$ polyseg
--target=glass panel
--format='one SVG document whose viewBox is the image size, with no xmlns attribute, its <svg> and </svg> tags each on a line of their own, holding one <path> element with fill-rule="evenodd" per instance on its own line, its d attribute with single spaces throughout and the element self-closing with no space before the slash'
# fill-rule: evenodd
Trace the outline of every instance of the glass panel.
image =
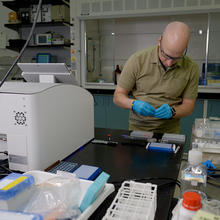
<svg viewBox="0 0 220 220">
<path fill-rule="evenodd" d="M 110 20 L 104 19 L 102 20 L 90 20 L 86 21 L 86 55 L 86 60 L 87 70 L 86 81 L 90 83 L 114 83 L 114 47 L 115 49 L 114 43 L 115 39 L 114 26 L 114 20 Z"/>
<path fill-rule="evenodd" d="M 207 72 L 207 84 L 209 85 L 216 86 L 220 86 L 220 46 L 219 42 L 220 36 L 220 13 L 211 13 L 210 16 L 209 43 L 208 65 Z"/>
<path fill-rule="evenodd" d="M 206 61 L 206 41 L 207 35 L 208 13 L 202 14 L 193 14 L 181 15 L 159 16 L 138 17 L 105 19 L 93 19 L 85 21 L 86 51 L 86 62 L 82 65 L 86 66 L 85 76 L 85 83 L 90 86 L 97 85 L 112 85 L 116 84 L 118 77 L 119 79 L 120 74 L 115 74 L 116 67 L 117 65 L 121 71 L 125 63 L 132 54 L 139 50 L 153 46 L 158 44 L 158 39 L 162 33 L 165 27 L 169 22 L 176 21 L 180 21 L 184 22 L 189 26 L 191 38 L 188 47 L 187 55 L 194 61 L 198 63 L 202 80 L 202 72 L 204 68 L 204 64 Z"/>
<path fill-rule="evenodd" d="M 206 48 L 207 34 L 208 18 L 208 14 L 197 14 L 199 15 L 186 15 L 183 21 L 189 26 L 190 30 L 190 41 L 188 47 L 187 55 L 194 61 L 198 64 L 200 73 L 200 77 L 199 84 L 201 85 L 205 84 L 206 80 L 204 78 L 205 74 L 204 67 L 206 60 Z M 188 18 L 186 18 L 186 16 L 188 16 Z"/>
</svg>

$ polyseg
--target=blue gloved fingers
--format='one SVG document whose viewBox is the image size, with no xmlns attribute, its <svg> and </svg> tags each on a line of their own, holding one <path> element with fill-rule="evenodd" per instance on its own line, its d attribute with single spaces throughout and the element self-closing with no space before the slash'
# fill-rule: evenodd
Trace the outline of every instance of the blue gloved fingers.
<svg viewBox="0 0 220 220">
<path fill-rule="evenodd" d="M 157 110 L 156 108 L 155 115 L 153 115 L 157 118 L 163 118 L 164 116 L 165 113 L 166 115 L 166 109 L 164 105 L 165 104 L 161 105 Z"/>
<path fill-rule="evenodd" d="M 132 107 L 132 110 L 139 114 L 143 116 L 153 116 L 155 112 L 155 109 L 148 103 L 143 101 L 137 100 L 135 100 Z"/>
<path fill-rule="evenodd" d="M 160 112 L 156 112 L 154 116 L 157 118 L 166 119 L 170 119 L 172 117 L 172 113 L 171 110 L 164 110 Z"/>
<path fill-rule="evenodd" d="M 210 160 L 206 160 L 205 162 L 202 162 L 203 165 L 207 167 L 207 169 L 216 169 L 216 166 L 212 164 Z"/>
<path fill-rule="evenodd" d="M 161 117 L 165 114 L 163 113 L 166 113 L 166 110 L 162 104 L 158 109 L 156 109 L 155 113 L 155 117 Z"/>
<path fill-rule="evenodd" d="M 169 115 L 168 117 L 166 112 L 164 112 L 162 113 L 153 115 L 157 118 L 165 119 L 170 118 Z"/>
<path fill-rule="evenodd" d="M 170 106 L 167 104 L 163 104 L 157 109 L 156 109 L 154 117 L 159 118 L 161 118 L 168 119 L 172 117 L 172 112 Z"/>
<path fill-rule="evenodd" d="M 207 160 L 204 162 L 201 163 L 207 168 L 207 174 L 210 175 L 214 175 L 215 174 L 216 166 L 212 164 L 210 160 Z"/>
<path fill-rule="evenodd" d="M 146 101 L 146 104 L 144 106 L 143 112 L 145 116 L 154 116 L 156 110 L 152 107 L 154 106 L 152 106 L 148 103 Z"/>
<path fill-rule="evenodd" d="M 208 160 L 209 162 L 210 167 L 208 168 L 215 169 L 216 169 L 216 166 L 212 164 L 210 160 Z"/>
<path fill-rule="evenodd" d="M 144 101 L 141 105 L 141 108 L 139 112 L 136 112 L 143 116 L 153 116 L 155 112 L 155 110 L 149 103 L 145 102 Z"/>
</svg>

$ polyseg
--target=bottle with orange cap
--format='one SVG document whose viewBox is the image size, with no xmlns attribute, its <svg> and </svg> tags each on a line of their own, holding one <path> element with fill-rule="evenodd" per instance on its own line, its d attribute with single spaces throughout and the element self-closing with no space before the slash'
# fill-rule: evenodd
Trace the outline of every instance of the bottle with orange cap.
<svg viewBox="0 0 220 220">
<path fill-rule="evenodd" d="M 179 210 L 179 215 L 177 219 L 180 220 L 191 220 L 195 214 L 201 207 L 201 197 L 199 193 L 191 191 L 190 191 L 183 193 L 183 197 L 180 209 Z"/>
</svg>

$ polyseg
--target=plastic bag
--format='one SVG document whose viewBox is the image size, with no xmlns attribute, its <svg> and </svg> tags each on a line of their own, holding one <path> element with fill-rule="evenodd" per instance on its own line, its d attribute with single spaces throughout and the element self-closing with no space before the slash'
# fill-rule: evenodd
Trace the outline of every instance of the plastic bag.
<svg viewBox="0 0 220 220">
<path fill-rule="evenodd" d="M 219 200 L 211 199 L 206 199 L 208 200 L 204 200 L 202 203 L 203 207 L 202 208 L 204 211 L 209 212 L 216 215 L 220 215 L 220 202 Z"/>
<path fill-rule="evenodd" d="M 79 197 L 81 193 L 80 184 L 79 179 L 75 175 L 71 174 L 66 174 L 66 172 L 62 172 L 57 175 L 46 180 L 37 185 L 32 188 L 33 192 L 32 196 L 28 203 L 25 207 L 23 211 L 28 212 L 41 214 L 45 219 L 53 219 L 58 217 L 65 216 L 65 218 L 71 218 L 73 219 L 80 215 L 78 206 L 79 202 Z"/>
</svg>

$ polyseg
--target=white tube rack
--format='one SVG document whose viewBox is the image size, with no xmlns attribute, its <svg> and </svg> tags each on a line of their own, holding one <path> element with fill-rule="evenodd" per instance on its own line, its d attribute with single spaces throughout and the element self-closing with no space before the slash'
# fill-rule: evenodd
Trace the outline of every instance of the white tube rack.
<svg viewBox="0 0 220 220">
<path fill-rule="evenodd" d="M 155 215 L 157 203 L 157 185 L 156 185 L 149 183 L 141 183 L 133 181 L 125 181 L 120 188 L 110 207 L 108 209 L 105 215 L 102 220 L 127 220 L 131 219 L 140 220 L 153 220 Z"/>
</svg>

